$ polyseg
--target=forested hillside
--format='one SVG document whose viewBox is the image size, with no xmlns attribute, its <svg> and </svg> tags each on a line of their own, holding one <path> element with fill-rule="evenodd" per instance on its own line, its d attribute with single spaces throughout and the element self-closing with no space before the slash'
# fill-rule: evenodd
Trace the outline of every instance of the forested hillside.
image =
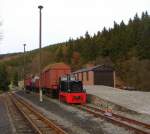
<svg viewBox="0 0 150 134">
<path fill-rule="evenodd" d="M 92 36 L 86 31 L 85 36 L 82 36 L 76 39 L 69 39 L 69 41 L 53 45 L 43 48 L 42 53 L 42 66 L 44 67 L 50 63 L 58 62 L 62 62 L 62 61 L 71 65 L 73 70 L 76 70 L 82 67 L 86 66 L 86 64 L 95 64 L 93 65 L 102 64 L 107 64 L 112 65 L 115 69 L 117 73 L 117 77 L 122 81 L 124 85 L 128 86 L 132 86 L 139 90 L 145 90 L 150 91 L 150 81 L 149 83 L 150 77 L 150 17 L 147 12 L 143 12 L 140 18 L 136 13 L 135 18 L 129 20 L 128 24 L 126 24 L 122 21 L 119 25 L 114 21 L 114 28 L 107 29 L 104 27 L 102 31 L 99 31 Z M 4 61 L 8 67 L 7 69 L 12 79 L 18 71 L 18 78 L 22 78 L 22 73 L 21 75 L 23 64 L 23 55 L 18 57 L 11 60 Z M 39 59 L 38 54 L 38 50 L 34 50 L 26 53 L 26 74 L 34 73 L 38 73 L 38 61 Z"/>
<path fill-rule="evenodd" d="M 8 67 L 4 66 L 6 65 L 0 62 L 0 94 L 2 90 L 3 91 L 7 91 L 8 90 L 8 86 L 10 81 L 8 78 L 8 73 L 6 69 Z M 3 34 L 0 28 L 0 43 L 1 45 L 1 41 L 3 38 Z M 2 22 L 0 20 L 0 27 L 2 26 Z M 0 61 L 3 56 L 1 57 L 0 55 Z"/>
</svg>

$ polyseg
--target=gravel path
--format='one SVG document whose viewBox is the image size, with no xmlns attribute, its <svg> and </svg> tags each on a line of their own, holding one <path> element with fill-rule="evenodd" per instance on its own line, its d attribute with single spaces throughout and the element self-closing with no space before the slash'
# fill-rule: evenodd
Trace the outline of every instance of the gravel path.
<svg viewBox="0 0 150 134">
<path fill-rule="evenodd" d="M 3 95 L 0 95 L 0 134 L 12 134 L 12 131 L 9 121 L 7 109 L 5 105 L 5 101 L 4 103 L 5 100 Z"/>
<path fill-rule="evenodd" d="M 45 115 L 51 119 L 56 121 L 58 124 L 63 125 L 63 126 L 69 133 L 70 134 L 127 134 L 131 133 L 124 129 L 107 122 L 101 119 L 93 117 L 92 115 L 85 112 L 83 112 L 71 106 L 61 103 L 57 100 L 51 99 L 46 97 L 42 103 L 39 102 L 39 97 L 35 95 L 31 94 L 27 94 L 21 91 L 17 93 L 31 102 L 32 100 L 32 104 L 42 111 Z"/>
<path fill-rule="evenodd" d="M 128 91 L 115 88 L 103 86 L 85 86 L 87 93 L 92 94 L 101 98 L 112 102 L 125 107 L 132 110 L 139 112 L 139 113 L 148 114 L 150 115 L 150 92 L 146 92 L 132 91 Z"/>
</svg>

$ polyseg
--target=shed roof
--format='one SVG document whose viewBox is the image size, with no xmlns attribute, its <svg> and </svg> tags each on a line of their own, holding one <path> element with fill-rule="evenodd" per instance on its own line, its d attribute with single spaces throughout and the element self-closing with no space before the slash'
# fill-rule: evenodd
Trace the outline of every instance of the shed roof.
<svg viewBox="0 0 150 134">
<path fill-rule="evenodd" d="M 88 68 L 84 68 L 76 71 L 71 74 L 73 74 L 82 72 L 93 71 L 113 71 L 114 70 L 113 67 L 103 64 L 104 65 L 99 65 L 92 67 Z"/>
</svg>

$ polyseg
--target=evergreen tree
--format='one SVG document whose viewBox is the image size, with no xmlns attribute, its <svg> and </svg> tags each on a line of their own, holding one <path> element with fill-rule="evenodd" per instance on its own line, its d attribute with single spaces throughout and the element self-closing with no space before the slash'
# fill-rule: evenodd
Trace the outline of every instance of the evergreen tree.
<svg viewBox="0 0 150 134">
<path fill-rule="evenodd" d="M 59 62 L 63 60 L 63 51 L 61 46 L 57 48 L 56 54 L 56 58 L 55 58 L 57 62 Z"/>
<path fill-rule="evenodd" d="M 14 86 L 18 86 L 18 72 L 16 70 L 13 75 L 13 84 Z"/>
<path fill-rule="evenodd" d="M 6 66 L 4 64 L 0 64 L 0 90 L 5 91 L 9 90 L 8 85 L 9 87 L 9 83 L 10 83 L 8 79 L 8 75 L 6 70 Z"/>
</svg>

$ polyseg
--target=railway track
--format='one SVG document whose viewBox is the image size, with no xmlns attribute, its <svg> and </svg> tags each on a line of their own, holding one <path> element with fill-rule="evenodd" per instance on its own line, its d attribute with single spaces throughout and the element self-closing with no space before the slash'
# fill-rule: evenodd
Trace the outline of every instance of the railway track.
<svg viewBox="0 0 150 134">
<path fill-rule="evenodd" d="M 76 106 L 80 109 L 88 112 L 92 114 L 96 117 L 100 117 L 106 119 L 108 121 L 112 122 L 112 123 L 120 126 L 133 131 L 137 134 L 150 134 L 150 124 L 148 124 L 132 119 L 116 114 L 112 113 L 112 116 L 109 116 L 105 115 L 105 111 L 95 107 L 88 105 L 78 105 L 80 106 Z"/>
<path fill-rule="evenodd" d="M 8 112 L 8 113 L 12 128 L 12 133 L 14 134 L 18 133 L 16 134 L 27 134 L 25 133 L 30 134 L 34 134 L 36 133 L 34 129 L 29 123 L 26 119 L 14 104 L 11 99 L 8 95 L 5 95 L 5 101 L 6 99 L 5 104 L 7 108 Z"/>
<path fill-rule="evenodd" d="M 43 114 L 39 113 L 37 109 L 33 108 L 34 107 L 30 105 L 18 96 L 14 94 L 10 94 L 12 95 L 9 95 L 13 103 L 17 109 L 24 117 L 28 123 L 30 127 L 28 127 L 33 129 L 31 130 L 35 130 L 30 133 L 46 134 L 67 134 L 67 132 L 65 132 L 62 128 L 46 118 Z"/>
</svg>

